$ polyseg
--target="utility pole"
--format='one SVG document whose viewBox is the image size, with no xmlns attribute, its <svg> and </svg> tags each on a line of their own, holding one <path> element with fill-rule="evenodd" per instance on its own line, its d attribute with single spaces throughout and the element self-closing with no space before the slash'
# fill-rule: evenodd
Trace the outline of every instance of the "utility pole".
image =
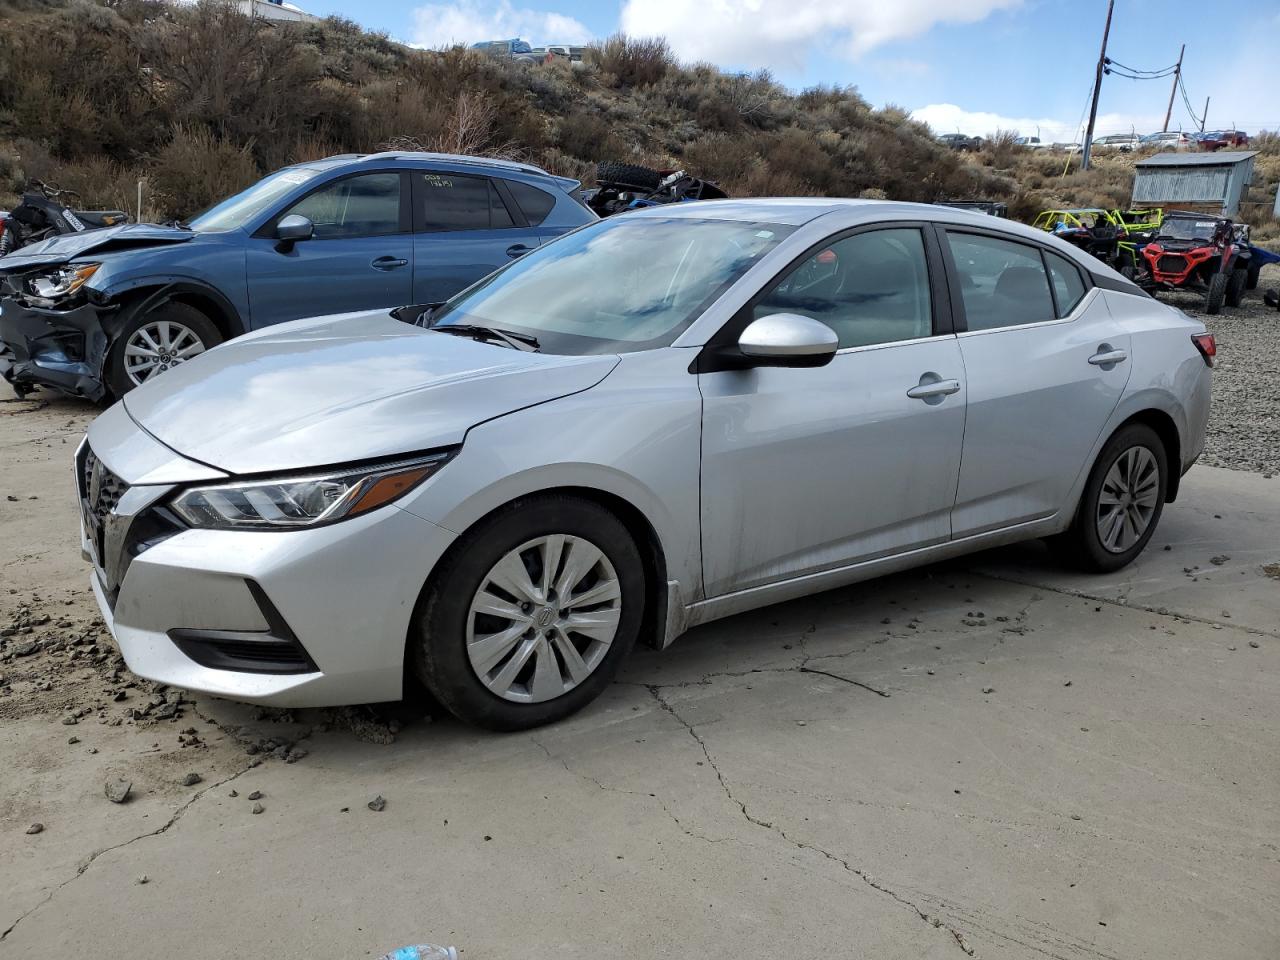
<svg viewBox="0 0 1280 960">
<path fill-rule="evenodd" d="M 1101 86 L 1106 60 L 1106 54 L 1107 46 L 1114 7 L 1114 0 L 1108 0 L 1108 9 L 1102 42 L 1100 56 L 1098 61 L 1088 125 L 1083 145 L 1081 169 L 1085 170 L 1089 169 L 1092 140 L 1095 125 Z"/>
<path fill-rule="evenodd" d="M 1210 100 L 1210 98 L 1206 96 L 1206 102 L 1203 114 L 1200 123 L 1200 132 L 1204 132 Z"/>
<path fill-rule="evenodd" d="M 1167 132 L 1171 117 L 1175 95 L 1177 91 L 1180 80 L 1180 72 L 1185 52 L 1185 43 L 1181 48 L 1177 64 L 1174 73 L 1174 78 L 1163 128 L 1163 132 Z"/>
</svg>

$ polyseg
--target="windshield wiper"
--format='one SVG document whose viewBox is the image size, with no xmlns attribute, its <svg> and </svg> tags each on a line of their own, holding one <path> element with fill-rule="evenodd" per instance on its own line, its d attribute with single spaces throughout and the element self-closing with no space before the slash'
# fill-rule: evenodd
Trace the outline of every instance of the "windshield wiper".
<svg viewBox="0 0 1280 960">
<path fill-rule="evenodd" d="M 471 324 L 446 324 L 429 326 L 428 329 L 440 332 L 451 333 L 482 339 L 497 340 L 515 349 L 528 352 L 537 352 L 540 347 L 539 340 L 531 335 L 519 334 L 487 326 Z"/>
</svg>

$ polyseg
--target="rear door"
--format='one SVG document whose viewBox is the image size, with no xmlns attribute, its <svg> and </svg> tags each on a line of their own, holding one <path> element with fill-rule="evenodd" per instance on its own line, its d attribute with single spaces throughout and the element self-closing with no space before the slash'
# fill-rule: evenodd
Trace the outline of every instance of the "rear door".
<svg viewBox="0 0 1280 960">
<path fill-rule="evenodd" d="M 1064 256 L 1036 245 L 965 227 L 940 230 L 949 267 L 958 334 L 968 388 L 964 446 L 952 526 L 955 538 L 1050 516 L 1069 506 L 1066 499 L 1109 417 L 1118 404 L 1129 378 L 1131 338 L 1114 319 L 1083 271 Z"/>
<path fill-rule="evenodd" d="M 539 245 L 539 240 L 498 180 L 489 177 L 448 172 L 416 170 L 412 172 L 414 232 L 413 303 L 432 303 L 442 301 Z"/>
<path fill-rule="evenodd" d="M 402 305 L 411 301 L 413 244 L 407 198 L 406 175 L 398 171 L 379 171 L 352 175 L 327 182 L 276 215 L 247 242 L 246 269 L 252 328 L 305 317 Z M 309 218 L 315 227 L 312 239 L 281 245 L 275 238 L 275 224 L 292 213 Z"/>
</svg>

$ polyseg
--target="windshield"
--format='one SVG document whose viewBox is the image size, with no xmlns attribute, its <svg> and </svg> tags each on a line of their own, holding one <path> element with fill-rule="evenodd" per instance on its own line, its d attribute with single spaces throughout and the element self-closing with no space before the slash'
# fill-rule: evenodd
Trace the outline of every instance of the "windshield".
<svg viewBox="0 0 1280 960">
<path fill-rule="evenodd" d="M 304 167 L 281 170 L 267 177 L 252 186 L 206 210 L 188 224 L 194 231 L 213 232 L 228 231 L 239 227 L 298 186 L 309 181 L 321 173 L 320 169 Z"/>
<path fill-rule="evenodd" d="M 514 53 L 532 53 L 532 48 L 528 42 L 520 40 L 516 40 L 511 43 L 511 51 Z"/>
<path fill-rule="evenodd" d="M 1159 230 L 1159 238 L 1170 239 L 1212 241 L 1217 225 L 1217 221 L 1211 220 L 1199 220 L 1188 218 L 1170 218 L 1164 220 Z"/>
<path fill-rule="evenodd" d="M 531 253 L 454 298 L 436 311 L 430 326 L 471 325 L 494 327 L 536 337 L 544 352 L 575 355 L 639 351 L 669 345 L 726 289 L 795 229 L 789 226 L 756 222 L 623 216 L 587 226 Z"/>
</svg>

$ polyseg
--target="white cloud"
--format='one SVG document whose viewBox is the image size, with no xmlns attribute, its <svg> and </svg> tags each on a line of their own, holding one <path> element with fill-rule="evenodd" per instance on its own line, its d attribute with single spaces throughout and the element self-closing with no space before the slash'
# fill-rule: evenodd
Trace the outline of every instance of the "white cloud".
<svg viewBox="0 0 1280 960">
<path fill-rule="evenodd" d="M 984 19 L 996 11 L 1019 7 L 1024 0 L 950 0 L 945 4 L 934 0 L 624 0 L 620 29 L 632 36 L 665 35 L 678 57 L 688 61 L 704 60 L 726 66 L 802 69 L 814 48 L 853 58 L 890 42 L 919 36 L 940 23 L 973 23 Z"/>
<path fill-rule="evenodd" d="M 1039 136 L 1043 142 L 1074 142 L 1083 138 L 1084 121 L 1079 118 L 1042 118 L 1013 117 L 990 112 L 966 110 L 954 104 L 944 103 L 929 105 L 912 111 L 912 118 L 928 124 L 938 134 L 959 132 L 972 136 L 989 136 L 997 130 L 1012 130 L 1023 136 Z M 1141 135 L 1161 129 L 1164 115 L 1117 113 L 1105 113 L 1098 116 L 1095 126 L 1095 136 L 1136 132 Z M 1176 130 L 1178 123 L 1176 115 L 1171 125 Z"/>
<path fill-rule="evenodd" d="M 510 0 L 487 2 L 480 0 L 459 0 L 452 3 L 433 3 L 413 9 L 412 45 L 431 48 L 446 46 L 456 43 L 469 44 L 479 41 L 519 37 L 535 44 L 558 43 L 581 44 L 593 38 L 586 26 L 574 18 L 559 13 L 515 7 Z"/>
</svg>

